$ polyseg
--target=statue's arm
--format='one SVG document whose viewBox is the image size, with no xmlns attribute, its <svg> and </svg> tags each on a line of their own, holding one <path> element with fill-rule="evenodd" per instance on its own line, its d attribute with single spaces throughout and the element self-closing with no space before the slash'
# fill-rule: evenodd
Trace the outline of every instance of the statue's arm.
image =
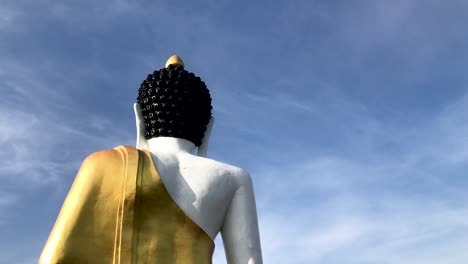
<svg viewBox="0 0 468 264">
<path fill-rule="evenodd" d="M 221 231 L 228 264 L 262 264 L 262 258 L 258 224 L 255 200 L 252 181 L 250 176 L 246 172 L 241 178 L 239 186 L 234 195 L 224 221 Z"/>
<path fill-rule="evenodd" d="M 93 169 L 94 165 L 93 157 L 89 157 L 84 160 L 80 169 L 65 200 L 51 232 L 40 257 L 39 262 L 40 264 L 57 263 L 61 261 L 61 259 L 65 257 L 68 245 L 68 241 L 73 232 L 74 227 L 78 218 L 79 212 L 86 206 L 84 196 L 85 198 L 90 191 L 89 184 L 85 184 L 90 181 L 88 171 Z"/>
</svg>

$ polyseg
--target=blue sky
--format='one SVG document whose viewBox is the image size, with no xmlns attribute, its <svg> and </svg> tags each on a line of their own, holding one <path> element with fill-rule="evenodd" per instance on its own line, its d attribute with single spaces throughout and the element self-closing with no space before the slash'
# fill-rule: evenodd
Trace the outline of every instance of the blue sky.
<svg viewBox="0 0 468 264">
<path fill-rule="evenodd" d="M 279 1 L 140 1 L 121 0 L 99 1 L 37 1 L 1 0 L 0 8 L 0 263 L 35 263 L 82 160 L 90 153 L 122 144 L 134 145 L 136 139 L 132 106 L 136 99 L 138 86 L 147 74 L 162 67 L 168 57 L 175 53 L 184 59 L 187 68 L 203 78 L 211 92 L 216 120 L 209 151 L 209 157 L 245 168 L 253 175 L 265 263 L 370 264 L 466 264 L 468 237 L 468 80 L 465 72 L 468 67 L 468 3 L 462 0 L 440 1 L 433 0 Z M 214 263 L 225 263 L 221 241 L 218 236 Z"/>
</svg>

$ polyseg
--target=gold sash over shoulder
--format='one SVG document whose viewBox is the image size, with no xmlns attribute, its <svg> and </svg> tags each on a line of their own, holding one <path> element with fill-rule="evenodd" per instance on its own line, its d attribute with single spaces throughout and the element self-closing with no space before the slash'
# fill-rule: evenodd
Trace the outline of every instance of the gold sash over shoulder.
<svg viewBox="0 0 468 264">
<path fill-rule="evenodd" d="M 214 246 L 212 239 L 183 212 L 171 198 L 154 166 L 150 153 L 131 147 L 119 146 L 112 150 L 99 151 L 91 155 L 84 161 L 65 201 L 40 258 L 39 264 L 54 264 L 58 263 L 69 264 L 91 264 L 95 263 L 130 264 L 156 263 L 161 264 L 204 264 L 211 263 Z"/>
</svg>

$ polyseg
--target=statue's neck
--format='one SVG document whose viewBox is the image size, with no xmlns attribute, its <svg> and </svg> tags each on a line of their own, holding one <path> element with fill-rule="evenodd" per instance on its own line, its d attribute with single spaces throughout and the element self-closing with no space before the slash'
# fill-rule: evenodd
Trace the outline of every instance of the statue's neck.
<svg viewBox="0 0 468 264">
<path fill-rule="evenodd" d="M 146 144 L 147 149 L 151 152 L 182 152 L 193 153 L 196 148 L 195 144 L 185 139 L 172 137 L 157 137 L 151 139 L 147 141 L 147 146 Z"/>
</svg>

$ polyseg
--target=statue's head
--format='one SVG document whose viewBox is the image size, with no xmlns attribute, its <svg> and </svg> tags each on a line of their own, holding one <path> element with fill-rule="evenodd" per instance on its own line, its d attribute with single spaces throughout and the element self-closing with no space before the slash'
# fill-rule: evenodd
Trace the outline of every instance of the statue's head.
<svg viewBox="0 0 468 264">
<path fill-rule="evenodd" d="M 172 56 L 168 61 L 165 68 L 155 71 L 146 78 L 140 86 L 137 101 L 140 106 L 145 126 L 145 137 L 147 140 L 157 137 L 173 137 L 182 138 L 193 142 L 196 146 L 200 146 L 210 119 L 212 107 L 210 94 L 205 84 L 200 78 L 184 69 L 184 65 L 181 59 L 177 56 Z"/>
</svg>

